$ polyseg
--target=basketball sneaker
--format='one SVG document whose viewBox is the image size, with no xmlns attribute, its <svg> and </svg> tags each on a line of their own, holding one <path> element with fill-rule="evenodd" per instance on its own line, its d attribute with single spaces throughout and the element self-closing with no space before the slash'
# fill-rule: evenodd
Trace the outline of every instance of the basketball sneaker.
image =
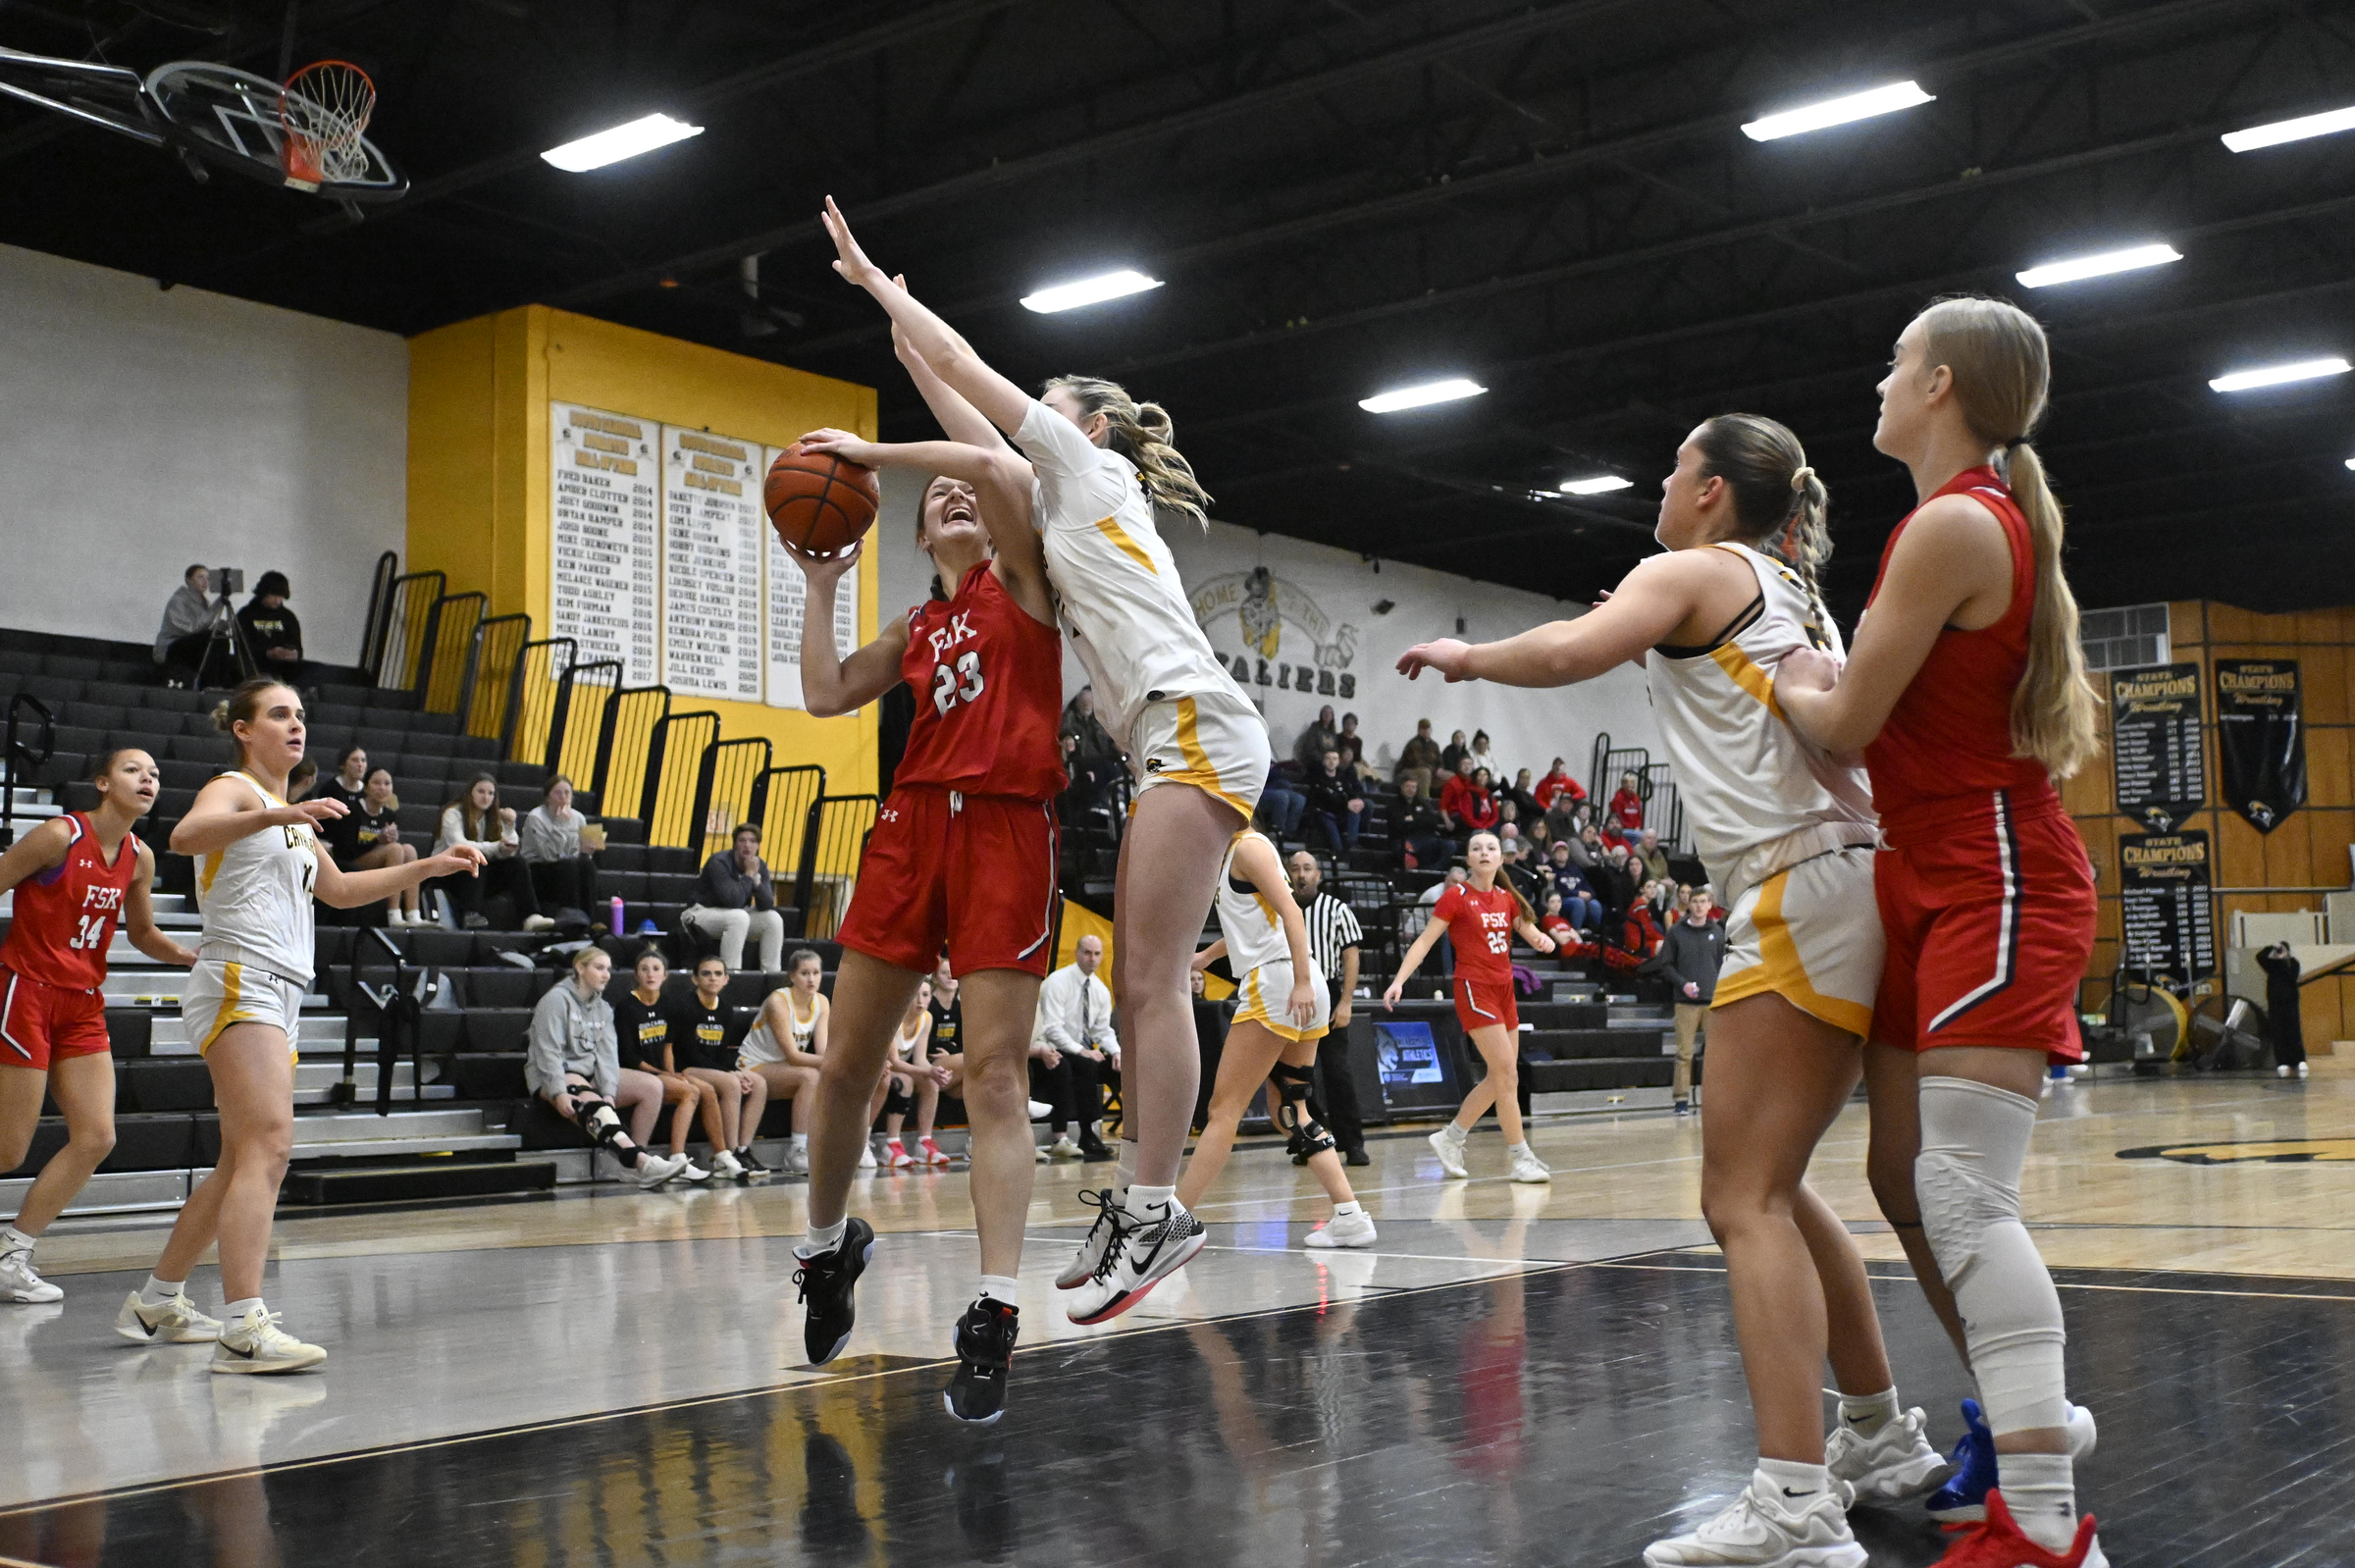
<svg viewBox="0 0 2355 1568">
<path fill-rule="evenodd" d="M 1118 1220 L 1118 1193 L 1109 1187 L 1098 1191 L 1081 1190 L 1077 1195 L 1079 1203 L 1098 1209 L 1098 1216 L 1076 1251 L 1056 1278 L 1055 1284 L 1058 1289 L 1073 1289 L 1090 1281 L 1100 1265 Z"/>
<path fill-rule="evenodd" d="M 855 1284 L 871 1258 L 876 1238 L 869 1223 L 855 1217 L 846 1220 L 843 1240 L 830 1252 L 815 1256 L 796 1255 L 800 1264 L 794 1275 L 798 1300 L 806 1305 L 805 1345 L 811 1366 L 822 1366 L 839 1356 L 849 1343 L 856 1321 Z"/>
<path fill-rule="evenodd" d="M 222 1374 L 279 1374 L 299 1371 L 322 1363 L 328 1355 L 324 1348 L 302 1342 L 279 1328 L 283 1316 L 258 1306 L 221 1329 L 210 1370 Z"/>
<path fill-rule="evenodd" d="M 1985 1520 L 1964 1530 L 1951 1544 L 1934 1568 L 2108 1568 L 2108 1560 L 2099 1543 L 2094 1516 L 2080 1515 L 2070 1547 L 2065 1552 L 2046 1547 L 2021 1533 L 2004 1503 L 1999 1490 L 1985 1495 Z"/>
<path fill-rule="evenodd" d="M 1019 1333 L 1019 1308 L 981 1295 L 968 1306 L 956 1328 L 953 1341 L 960 1364 L 943 1395 L 944 1406 L 953 1418 L 969 1425 L 994 1424 L 1003 1413 L 1012 1356 Z"/>
<path fill-rule="evenodd" d="M 1828 1436 L 1824 1463 L 1832 1476 L 1852 1487 L 1857 1502 L 1896 1500 L 1911 1496 L 1923 1490 L 1948 1463 L 1927 1440 L 1925 1412 L 1917 1406 L 1888 1419 L 1869 1437 L 1843 1423 Z"/>
<path fill-rule="evenodd" d="M 1206 1231 L 1194 1215 L 1172 1199 L 1164 1212 L 1147 1218 L 1122 1206 L 1101 1261 L 1090 1280 L 1076 1288 L 1066 1313 L 1073 1323 L 1085 1326 L 1107 1321 L 1131 1309 L 1159 1284 L 1189 1262 L 1207 1241 Z"/>
<path fill-rule="evenodd" d="M 33 1269 L 31 1250 L 25 1248 L 14 1248 L 0 1253 L 0 1301 L 27 1304 L 43 1304 L 61 1300 L 64 1293 L 61 1288 L 41 1279 Z"/>
<path fill-rule="evenodd" d="M 1466 1178 L 1469 1174 L 1464 1155 L 1467 1138 L 1452 1122 L 1439 1131 L 1431 1134 L 1428 1141 L 1435 1153 L 1445 1176 L 1452 1178 Z"/>
<path fill-rule="evenodd" d="M 1512 1182 L 1527 1184 L 1543 1184 L 1550 1182 L 1551 1171 L 1525 1143 L 1510 1155 L 1509 1178 Z"/>
<path fill-rule="evenodd" d="M 1049 1147 L 1048 1152 L 1051 1158 L 1067 1160 L 1079 1160 L 1083 1155 L 1079 1144 L 1067 1134 L 1059 1135 Z"/>
<path fill-rule="evenodd" d="M 863 1141 L 859 1158 L 857 1162 L 857 1170 L 873 1170 L 878 1168 L 878 1161 L 871 1136 Z"/>
<path fill-rule="evenodd" d="M 218 1340 L 224 1325 L 197 1310 L 184 1291 L 160 1304 L 144 1304 L 135 1289 L 129 1294 L 113 1325 L 117 1334 L 135 1343 L 193 1343 Z"/>
<path fill-rule="evenodd" d="M 941 1149 L 932 1137 L 921 1138 L 919 1146 L 922 1155 L 921 1164 L 934 1167 L 944 1167 L 953 1164 L 953 1157 Z"/>
<path fill-rule="evenodd" d="M 635 1179 L 642 1190 L 652 1190 L 694 1167 L 685 1155 L 670 1157 L 659 1156 L 650 1150 L 645 1152 L 636 1169 Z"/>
<path fill-rule="evenodd" d="M 746 1169 L 732 1151 L 722 1149 L 713 1154 L 710 1174 L 724 1179 L 736 1179 L 746 1175 Z"/>
<path fill-rule="evenodd" d="M 1991 1435 L 1976 1399 L 1965 1399 L 1961 1403 L 1966 1430 L 1947 1458 L 1955 1474 L 1925 1501 L 1925 1511 L 1943 1524 L 1972 1523 L 1985 1519 L 1984 1499 L 1997 1483 L 1997 1462 Z M 2093 1415 L 2086 1407 L 2071 1404 L 2066 1423 L 2070 1459 L 2079 1461 L 2093 1454 L 2099 1435 Z"/>
<path fill-rule="evenodd" d="M 1371 1216 L 1362 1211 L 1352 1215 L 1334 1217 L 1324 1226 L 1313 1230 L 1304 1238 L 1304 1246 L 1315 1249 L 1353 1248 L 1371 1246 L 1377 1240 L 1377 1230 Z"/>
<path fill-rule="evenodd" d="M 789 1144 L 781 1155 L 778 1169 L 780 1174 L 806 1176 L 810 1173 L 807 1149 Z"/>
<path fill-rule="evenodd" d="M 1868 1554 L 1855 1540 L 1846 1517 L 1847 1489 L 1838 1483 L 1796 1505 L 1769 1477 L 1754 1472 L 1749 1486 L 1728 1507 L 1691 1533 L 1653 1542 L 1643 1552 L 1646 1568 L 1863 1568 Z"/>
<path fill-rule="evenodd" d="M 897 1170 L 912 1168 L 917 1163 L 915 1158 L 908 1154 L 900 1138 L 892 1138 L 885 1144 L 886 1164 L 890 1169 Z"/>
</svg>

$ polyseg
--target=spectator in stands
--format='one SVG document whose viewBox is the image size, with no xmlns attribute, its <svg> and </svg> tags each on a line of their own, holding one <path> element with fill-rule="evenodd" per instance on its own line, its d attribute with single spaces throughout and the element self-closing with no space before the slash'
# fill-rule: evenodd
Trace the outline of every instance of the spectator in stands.
<svg viewBox="0 0 2355 1568">
<path fill-rule="evenodd" d="M 528 866 L 541 909 L 573 912 L 585 921 L 596 898 L 596 862 L 582 847 L 582 831 L 588 825 L 586 817 L 572 809 L 573 786 L 563 774 L 554 774 L 546 783 L 543 805 L 526 813 L 519 830 L 519 854 Z"/>
<path fill-rule="evenodd" d="M 1461 845 L 1477 832 L 1494 831 L 1500 819 L 1500 812 L 1490 786 L 1490 776 L 1485 769 L 1475 768 L 1468 754 L 1458 762 L 1458 770 L 1441 794 L 1439 804 L 1449 830 Z"/>
<path fill-rule="evenodd" d="M 1622 774 L 1619 786 L 1608 804 L 1608 816 L 1629 832 L 1643 827 L 1645 810 L 1637 773 L 1630 771 Z"/>
<path fill-rule="evenodd" d="M 736 828 L 731 851 L 714 854 L 703 867 L 694 902 L 683 912 L 682 920 L 690 929 L 718 942 L 720 958 L 730 971 L 742 967 L 748 936 L 759 938 L 761 970 L 774 971 L 781 967 L 785 932 L 782 915 L 778 913 L 769 869 L 759 856 L 760 829 L 748 822 Z"/>
<path fill-rule="evenodd" d="M 1401 867 L 1410 869 L 1442 863 L 1452 852 L 1452 845 L 1444 835 L 1444 825 L 1437 806 L 1423 795 L 1420 780 L 1411 774 L 1398 780 L 1398 797 L 1389 810 L 1389 832 L 1400 856 Z"/>
<path fill-rule="evenodd" d="M 1352 712 L 1342 714 L 1340 731 L 1334 747 L 1340 754 L 1343 767 L 1363 778 L 1373 776 L 1372 768 L 1364 760 L 1364 740 L 1358 729 L 1359 716 Z"/>
<path fill-rule="evenodd" d="M 1416 735 L 1401 747 L 1392 781 L 1402 785 L 1411 778 L 1416 781 L 1422 794 L 1428 799 L 1431 795 L 1437 771 L 1442 766 L 1440 749 L 1431 735 L 1432 725 L 1427 717 L 1418 720 Z"/>
<path fill-rule="evenodd" d="M 307 758 L 294 767 L 288 775 L 287 801 L 291 805 L 307 798 L 316 786 L 318 779 L 318 768 L 314 761 Z"/>
<path fill-rule="evenodd" d="M 1284 771 L 1282 762 L 1272 762 L 1260 803 L 1259 815 L 1279 842 L 1297 838 L 1308 803 L 1306 795 L 1294 787 L 1292 777 Z"/>
<path fill-rule="evenodd" d="M 1664 932 L 1681 915 L 1679 892 L 1673 881 L 1663 878 L 1648 878 L 1643 884 L 1640 901 L 1650 913 L 1654 921 Z M 1631 865 L 1638 863 L 1631 852 Z"/>
<path fill-rule="evenodd" d="M 1563 915 L 1573 927 L 1583 932 L 1591 932 L 1598 928 L 1603 917 L 1602 907 L 1581 867 L 1573 862 L 1570 843 L 1557 840 L 1550 856 L 1550 878 L 1552 889 L 1561 895 Z"/>
<path fill-rule="evenodd" d="M 1582 938 L 1566 915 L 1563 896 L 1558 890 L 1549 887 L 1544 891 L 1540 926 L 1555 942 L 1557 951 L 1565 951 L 1579 944 Z"/>
<path fill-rule="evenodd" d="M 1345 767 L 1338 748 L 1327 748 L 1306 783 L 1307 815 L 1325 830 L 1336 854 L 1355 850 L 1359 838 L 1366 805 L 1355 769 Z"/>
<path fill-rule="evenodd" d="M 1641 830 L 1632 852 L 1635 859 L 1642 862 L 1646 873 L 1652 878 L 1672 882 L 1673 875 L 1665 849 L 1660 845 L 1657 832 L 1649 827 Z"/>
<path fill-rule="evenodd" d="M 1553 795 L 1547 805 L 1544 818 L 1553 836 L 1560 840 L 1577 840 L 1588 827 L 1591 812 L 1589 804 L 1581 798 L 1574 798 L 1567 789 Z"/>
<path fill-rule="evenodd" d="M 1293 759 L 1298 762 L 1304 775 L 1313 776 L 1320 767 L 1326 752 L 1336 749 L 1339 734 L 1333 706 L 1327 705 L 1320 708 L 1317 718 L 1297 734 L 1292 750 Z"/>
<path fill-rule="evenodd" d="M 261 672 L 291 683 L 301 679 L 304 656 L 300 623 L 294 612 L 286 605 L 291 590 L 283 572 L 265 571 L 256 581 L 250 600 L 236 614 L 249 652 L 256 661 Z"/>
<path fill-rule="evenodd" d="M 1630 876 L 1626 846 L 1614 843 L 1603 848 L 1595 866 L 1588 873 L 1590 882 L 1604 908 L 1606 924 L 1617 921 L 1637 900 L 1638 882 Z"/>
<path fill-rule="evenodd" d="M 1092 685 L 1083 688 L 1065 706 L 1060 730 L 1074 739 L 1078 756 L 1083 758 L 1117 762 L 1121 754 L 1120 749 L 1093 710 Z"/>
<path fill-rule="evenodd" d="M 949 959 L 944 955 L 939 961 L 931 977 L 928 1009 L 933 1020 L 929 1049 L 930 1054 L 962 1057 L 962 1012 L 959 997 L 960 984 L 952 972 Z"/>
<path fill-rule="evenodd" d="M 344 806 L 347 813 L 358 809 L 362 799 L 369 770 L 367 751 L 358 745 L 351 745 L 340 756 L 337 772 L 325 780 L 319 787 L 320 798 L 336 800 Z"/>
<path fill-rule="evenodd" d="M 930 982 L 921 980 L 896 1035 L 888 1047 L 884 1069 L 885 1097 L 882 1106 L 886 1138 L 882 1158 L 883 1166 L 897 1171 L 918 1166 L 947 1166 L 953 1162 L 939 1147 L 933 1135 L 940 1092 L 953 1076 L 952 1070 L 932 1059 L 929 1049 L 932 1022 Z M 906 1116 L 913 1110 L 917 1118 L 917 1151 L 911 1155 L 902 1139 Z"/>
<path fill-rule="evenodd" d="M 611 957 L 592 944 L 575 952 L 568 979 L 548 989 L 534 1009 L 525 1067 L 526 1086 L 569 1122 L 573 1122 L 635 1175 L 641 1188 L 654 1188 L 690 1169 L 685 1156 L 662 1158 L 645 1146 L 664 1099 L 659 1079 L 649 1073 L 620 1068 L 613 1011 L 602 995 L 611 975 Z M 624 1110 L 631 1118 L 626 1131 L 618 1117 Z"/>
<path fill-rule="evenodd" d="M 810 1108 L 815 1093 L 830 1021 L 830 1001 L 822 994 L 823 961 L 818 953 L 805 948 L 792 953 L 787 964 L 788 984 L 772 991 L 762 1004 L 758 1020 L 744 1038 L 737 1060 L 739 1066 L 762 1077 L 770 1100 L 791 1101 L 791 1146 L 782 1169 L 789 1174 L 807 1175 Z M 862 1160 L 862 1166 L 873 1165 L 871 1146 Z"/>
<path fill-rule="evenodd" d="M 721 1006 L 730 968 L 717 955 L 706 955 L 695 966 L 692 992 L 672 1005 L 670 1039 L 677 1071 L 711 1087 L 716 1097 L 725 1141 L 714 1145 L 713 1174 L 723 1178 L 765 1176 L 767 1172 L 751 1148 L 768 1100 L 768 1084 L 761 1074 L 741 1065 L 741 1052 L 752 1021 Z"/>
<path fill-rule="evenodd" d="M 1450 740 L 1441 751 L 1439 767 L 1442 774 L 1451 774 L 1459 771 L 1459 763 L 1468 752 L 1465 733 L 1459 729 L 1451 732 Z"/>
<path fill-rule="evenodd" d="M 1543 817 L 1544 810 L 1535 797 L 1533 771 L 1525 767 L 1517 771 L 1510 786 L 1500 792 L 1516 806 L 1520 822 L 1533 825 Z"/>
<path fill-rule="evenodd" d="M 1550 867 L 1542 861 L 1525 841 L 1516 840 L 1504 856 L 1499 874 L 1508 878 L 1515 889 L 1533 910 L 1542 908 L 1544 899 L 1550 886 Z"/>
<path fill-rule="evenodd" d="M 1681 1116 L 1690 1112 L 1693 1063 L 1724 957 L 1726 944 L 1725 926 L 1709 918 L 1710 898 L 1705 888 L 1693 890 L 1686 902 L 1679 922 L 1669 931 L 1662 949 L 1663 967 L 1670 983 L 1674 1008 L 1677 1057 L 1672 1095 L 1674 1111 Z"/>
<path fill-rule="evenodd" d="M 1546 775 L 1537 781 L 1532 792 L 1542 810 L 1550 810 L 1557 796 L 1567 795 L 1573 805 L 1586 799 L 1585 792 L 1567 770 L 1565 758 L 1557 756 L 1552 760 Z"/>
<path fill-rule="evenodd" d="M 201 565 L 190 565 L 183 574 L 183 582 L 168 600 L 152 652 L 154 661 L 165 669 L 167 678 L 184 677 L 192 683 L 201 683 L 201 669 L 209 647 L 216 609 L 209 596 L 209 569 Z"/>
<path fill-rule="evenodd" d="M 1524 837 L 1530 846 L 1533 856 L 1542 862 L 1549 863 L 1552 845 L 1555 840 L 1544 816 L 1541 814 L 1527 823 Z"/>
<path fill-rule="evenodd" d="M 1401 941 L 1410 942 L 1424 930 L 1438 902 L 1448 887 L 1464 883 L 1469 877 L 1463 862 L 1456 862 L 1448 864 L 1441 880 L 1431 885 L 1418 897 L 1415 910 L 1402 915 L 1399 935 Z M 1440 977 L 1452 973 L 1452 949 L 1448 935 L 1442 934 L 1434 948 L 1438 961 L 1433 972 Z"/>
<path fill-rule="evenodd" d="M 390 770 L 379 766 L 368 772 L 359 800 L 347 815 L 335 820 L 329 828 L 330 847 L 340 868 L 348 871 L 406 865 L 419 858 L 415 846 L 402 842 L 397 819 L 400 806 Z M 420 890 L 410 885 L 390 901 L 385 923 L 396 927 L 426 924 L 420 913 Z"/>
<path fill-rule="evenodd" d="M 1073 963 L 1050 973 L 1040 987 L 1031 1049 L 1032 1095 L 1053 1105 L 1051 1156 L 1100 1162 L 1117 1158 L 1097 1132 L 1102 1111 L 1101 1089 L 1106 1077 L 1119 1071 L 1121 1058 L 1109 988 L 1096 974 L 1104 954 L 1101 939 L 1089 933 L 1075 943 Z M 1079 1137 L 1074 1143 L 1066 1128 L 1076 1123 Z"/>
<path fill-rule="evenodd" d="M 550 930 L 554 922 L 539 912 L 533 881 L 519 855 L 520 840 L 514 810 L 499 805 L 496 777 L 481 772 L 470 781 L 464 793 L 445 807 L 436 843 L 436 854 L 459 843 L 469 843 L 485 858 L 480 876 L 449 877 L 433 884 L 445 894 L 466 929 L 485 929 L 489 923 L 481 909 L 485 892 L 503 894 L 512 902 L 525 931 Z"/>
<path fill-rule="evenodd" d="M 1591 824 L 1583 827 L 1570 842 L 1572 862 L 1591 874 L 1602 863 L 1604 848 L 1599 827 Z"/>
<path fill-rule="evenodd" d="M 634 965 L 635 986 L 611 1003 L 614 1012 L 620 1066 L 654 1075 L 662 1084 L 665 1104 L 682 1107 L 671 1116 L 670 1154 L 683 1159 L 692 1124 L 700 1120 L 708 1145 L 715 1153 L 728 1147 L 714 1084 L 679 1071 L 674 1049 L 672 1008 L 663 994 L 667 973 L 666 960 L 658 949 L 649 945 L 641 951 Z M 679 1175 L 690 1181 L 706 1180 L 710 1174 L 690 1163 Z"/>
<path fill-rule="evenodd" d="M 1476 768 L 1487 769 L 1492 782 L 1501 780 L 1507 776 L 1505 770 L 1492 752 L 1490 735 L 1484 730 L 1474 732 L 1468 751 Z"/>
</svg>

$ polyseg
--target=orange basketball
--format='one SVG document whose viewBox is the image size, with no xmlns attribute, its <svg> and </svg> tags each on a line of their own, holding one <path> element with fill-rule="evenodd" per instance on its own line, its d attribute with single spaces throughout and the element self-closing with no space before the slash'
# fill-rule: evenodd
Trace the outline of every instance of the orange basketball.
<svg viewBox="0 0 2355 1568">
<path fill-rule="evenodd" d="M 779 537 L 789 545 L 812 555 L 829 556 L 861 539 L 874 523 L 879 503 L 879 484 L 872 469 L 821 452 L 807 451 L 799 444 L 781 452 L 766 474 L 763 492 L 764 507 Z"/>
</svg>

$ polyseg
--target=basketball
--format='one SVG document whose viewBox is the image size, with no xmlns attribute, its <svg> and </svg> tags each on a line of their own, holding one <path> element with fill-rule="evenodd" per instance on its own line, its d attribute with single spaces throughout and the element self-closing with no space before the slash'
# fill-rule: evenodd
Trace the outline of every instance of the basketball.
<svg viewBox="0 0 2355 1568">
<path fill-rule="evenodd" d="M 860 540 L 872 525 L 879 505 L 879 486 L 874 470 L 825 453 L 807 451 L 799 444 L 781 452 L 766 474 L 763 490 L 764 507 L 781 541 L 811 555 L 828 556 Z"/>
</svg>

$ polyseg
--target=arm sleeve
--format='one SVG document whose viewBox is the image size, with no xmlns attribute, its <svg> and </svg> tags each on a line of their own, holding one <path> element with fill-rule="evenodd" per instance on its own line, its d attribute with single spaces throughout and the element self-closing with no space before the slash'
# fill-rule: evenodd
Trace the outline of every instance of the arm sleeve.
<svg viewBox="0 0 2355 1568">
<path fill-rule="evenodd" d="M 1031 464 L 1046 504 L 1039 525 L 1092 527 L 1096 518 L 1113 513 L 1126 494 L 1125 475 L 1112 472 L 1126 465 L 1095 445 L 1071 421 L 1032 398 L 1014 440 Z"/>
</svg>

